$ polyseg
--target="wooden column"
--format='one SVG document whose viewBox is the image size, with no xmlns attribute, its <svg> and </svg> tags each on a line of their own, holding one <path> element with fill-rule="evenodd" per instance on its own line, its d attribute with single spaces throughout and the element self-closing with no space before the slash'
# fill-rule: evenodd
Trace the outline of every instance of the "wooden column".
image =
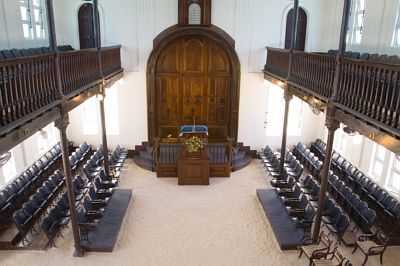
<svg viewBox="0 0 400 266">
<path fill-rule="evenodd" d="M 104 101 L 106 96 L 105 91 L 105 86 L 103 81 L 100 85 L 100 95 L 99 99 L 100 109 L 101 125 L 102 129 L 102 143 L 104 151 L 104 169 L 107 176 L 111 175 L 110 174 L 108 151 L 107 136 L 106 130 L 105 113 Z"/>
<path fill-rule="evenodd" d="M 334 111 L 333 107 L 328 106 L 326 120 L 325 124 L 328 130 L 328 136 L 326 149 L 321 180 L 321 187 L 318 202 L 318 207 L 314 224 L 313 237 L 313 241 L 317 243 L 320 231 L 322 215 L 324 209 L 324 205 L 326 196 L 327 186 L 328 177 L 330 169 L 334 137 L 335 131 L 339 128 L 340 124 L 339 120 L 334 119 Z"/>
<path fill-rule="evenodd" d="M 341 69 L 342 67 L 340 61 L 340 59 L 344 54 L 346 50 L 346 39 L 348 32 L 348 27 L 351 14 L 351 12 L 352 0 L 344 0 L 343 14 L 342 17 L 341 31 L 340 36 L 338 53 L 336 57 L 335 76 L 334 75 L 333 86 L 333 93 L 331 98 L 334 102 L 337 98 L 338 91 L 340 84 Z"/>
<path fill-rule="evenodd" d="M 64 95 L 63 92 L 61 75 L 61 71 L 59 53 L 57 43 L 55 25 L 54 17 L 53 4 L 53 0 L 46 0 L 47 16 L 48 27 L 49 37 L 49 45 L 51 50 L 56 54 L 54 63 L 55 69 L 56 81 L 56 85 L 58 90 L 57 97 L 59 99 L 63 99 Z"/>
<path fill-rule="evenodd" d="M 84 254 L 84 250 L 81 245 L 80 238 L 79 230 L 77 222 L 77 216 L 75 202 L 75 198 L 73 186 L 72 181 L 73 180 L 69 158 L 68 146 L 68 142 L 66 133 L 66 129 L 69 123 L 69 119 L 68 114 L 62 114 L 62 117 L 55 121 L 55 126 L 59 129 L 60 133 L 60 138 L 61 144 L 64 173 L 66 177 L 66 183 L 69 202 L 71 215 L 71 223 L 73 234 L 75 248 L 74 257 L 82 257 Z"/>
<path fill-rule="evenodd" d="M 293 94 L 289 91 L 287 90 L 290 88 L 286 88 L 284 92 L 285 108 L 282 137 L 281 152 L 280 162 L 279 169 L 280 174 L 284 173 L 283 172 L 284 165 L 285 159 L 285 153 L 287 137 L 287 130 L 289 111 L 290 102 L 293 98 Z"/>
</svg>

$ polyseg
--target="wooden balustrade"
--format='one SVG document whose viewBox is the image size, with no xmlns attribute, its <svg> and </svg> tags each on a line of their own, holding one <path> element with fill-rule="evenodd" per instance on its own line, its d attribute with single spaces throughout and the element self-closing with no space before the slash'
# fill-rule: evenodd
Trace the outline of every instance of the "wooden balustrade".
<svg viewBox="0 0 400 266">
<path fill-rule="evenodd" d="M 297 51 L 293 51 L 292 60 L 292 67 L 291 74 L 288 81 L 293 82 L 317 94 L 321 98 L 325 98 L 327 99 L 331 97 L 333 92 L 333 82 L 335 71 L 335 58 L 328 56 Z"/>
<path fill-rule="evenodd" d="M 399 96 L 400 82 L 400 70 L 398 66 L 374 62 L 348 59 L 342 58 L 341 63 L 342 67 L 340 87 L 336 101 L 338 103 L 378 121 L 395 128 L 399 128 L 399 114 L 400 100 Z"/>
<path fill-rule="evenodd" d="M 19 119 L 52 104 L 56 104 L 62 95 L 70 95 L 95 84 L 101 81 L 102 77 L 106 77 L 121 69 L 120 46 L 113 46 L 98 49 L 98 48 L 58 53 L 59 58 L 62 87 L 62 92 L 57 88 L 56 75 L 56 53 L 51 53 L 44 55 L 33 56 L 4 60 L 0 60 L 0 127 L 6 126 Z M 99 60 L 101 55 L 103 73 L 100 72 Z M 13 126 L 17 126 L 14 122 Z"/>
<path fill-rule="evenodd" d="M 269 48 L 268 46 L 267 51 L 267 61 L 265 67 L 265 71 L 278 76 L 284 79 L 287 77 L 289 64 L 289 50 L 281 49 Z"/>
<path fill-rule="evenodd" d="M 105 77 L 120 69 L 121 69 L 121 61 L 120 50 L 121 46 L 114 46 L 112 47 L 108 47 L 102 48 L 100 49 L 101 57 L 102 73 L 104 77 Z"/>
<path fill-rule="evenodd" d="M 34 56 L 0 61 L 0 125 L 4 126 L 49 104 L 53 102 L 57 99 L 57 92 L 55 76 L 55 68 L 54 64 L 55 54 L 46 54 L 48 55 Z"/>
<path fill-rule="evenodd" d="M 67 95 L 76 92 L 88 85 L 100 79 L 101 77 L 99 67 L 99 60 L 98 51 L 97 47 L 92 49 L 89 49 L 74 51 L 60 53 L 60 61 L 61 75 L 63 95 Z"/>
<path fill-rule="evenodd" d="M 336 58 L 324 54 L 308 53 L 297 51 L 292 51 L 292 66 L 290 76 L 287 77 L 289 62 L 289 51 L 284 49 L 267 48 L 268 52 L 265 68 L 265 73 L 287 81 L 294 86 L 299 88 L 326 101 L 330 100 L 339 108 L 343 108 L 347 112 L 352 112 L 364 115 L 369 118 L 369 122 L 374 121 L 379 122 L 380 126 L 384 125 L 396 129 L 400 129 L 400 92 L 400 69 L 398 65 L 392 65 L 370 61 L 345 58 L 340 57 L 340 84 L 336 97 L 333 98 L 333 82 L 335 74 Z"/>
</svg>

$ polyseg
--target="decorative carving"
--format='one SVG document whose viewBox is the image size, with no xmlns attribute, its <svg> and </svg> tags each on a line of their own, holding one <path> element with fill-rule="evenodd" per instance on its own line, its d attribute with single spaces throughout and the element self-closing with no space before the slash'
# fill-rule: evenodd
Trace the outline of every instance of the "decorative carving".
<svg viewBox="0 0 400 266">
<path fill-rule="evenodd" d="M 328 105 L 327 109 L 325 125 L 328 129 L 329 131 L 333 131 L 337 130 L 340 126 L 340 121 L 335 118 L 335 116 L 336 108 L 330 105 Z"/>
<path fill-rule="evenodd" d="M 55 120 L 54 125 L 55 123 L 55 127 L 56 127 L 60 130 L 66 130 L 67 127 L 69 123 L 69 118 L 68 114 L 63 114 L 65 115 L 62 115 L 59 119 Z"/>
<path fill-rule="evenodd" d="M 288 89 L 284 91 L 284 97 L 285 101 L 289 102 L 290 101 L 293 99 L 293 93 L 289 90 Z"/>
</svg>

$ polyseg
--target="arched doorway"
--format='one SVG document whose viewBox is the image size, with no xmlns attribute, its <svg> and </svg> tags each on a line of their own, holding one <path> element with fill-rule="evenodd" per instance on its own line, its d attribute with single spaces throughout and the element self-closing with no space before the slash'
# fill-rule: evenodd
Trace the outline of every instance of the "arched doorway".
<svg viewBox="0 0 400 266">
<path fill-rule="evenodd" d="M 180 126 L 186 124 L 203 124 L 209 127 L 209 140 L 226 140 L 226 136 L 237 139 L 240 65 L 234 49 L 234 42 L 226 33 L 214 26 L 202 28 L 173 26 L 159 35 L 154 42 L 154 48 L 149 58 L 147 71 L 148 103 L 148 129 L 150 142 L 156 137 L 178 136 Z"/>
<path fill-rule="evenodd" d="M 91 48 L 95 47 L 95 38 L 93 20 L 93 5 L 89 3 L 87 3 L 82 5 L 79 9 L 78 13 L 79 33 L 80 45 L 80 49 L 84 49 Z"/>
<path fill-rule="evenodd" d="M 297 36 L 294 47 L 294 50 L 304 51 L 305 49 L 305 44 L 307 28 L 307 15 L 304 9 L 303 8 L 299 8 L 298 21 L 297 32 Z M 289 49 L 290 47 L 292 32 L 292 26 L 294 13 L 294 9 L 292 9 L 287 13 L 286 24 L 285 46 L 285 49 Z"/>
</svg>

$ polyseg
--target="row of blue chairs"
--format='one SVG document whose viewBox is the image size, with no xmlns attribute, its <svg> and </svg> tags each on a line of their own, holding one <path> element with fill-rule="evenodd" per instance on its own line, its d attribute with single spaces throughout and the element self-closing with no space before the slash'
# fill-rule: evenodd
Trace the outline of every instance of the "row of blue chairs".
<svg viewBox="0 0 400 266">
<path fill-rule="evenodd" d="M 316 155 L 309 149 L 303 144 L 299 142 L 293 149 L 293 153 L 300 161 L 313 176 L 318 178 L 320 174 L 321 170 L 322 172 L 323 162 L 318 159 L 320 158 Z"/>
<path fill-rule="evenodd" d="M 400 61 L 398 56 L 397 55 L 393 55 L 389 56 L 386 54 L 379 55 L 379 54 L 362 53 L 349 51 L 345 51 L 344 56 L 346 58 L 364 60 L 368 60 L 370 61 L 383 63 L 390 64 L 400 64 Z M 332 49 L 328 50 L 327 55 L 331 56 L 335 56 L 338 54 L 338 50 L 335 50 Z"/>
<path fill-rule="evenodd" d="M 50 48 L 48 47 L 36 47 L 38 48 L 21 49 L 1 50 L 0 53 L 0 60 L 11 59 L 12 59 L 31 56 L 35 56 L 48 54 L 52 52 Z M 57 47 L 60 52 L 72 51 L 74 50 L 71 45 L 61 45 Z"/>
<path fill-rule="evenodd" d="M 52 148 L 18 177 L 10 184 L 0 191 L 0 229 L 5 228 L 9 225 L 13 213 L 21 207 L 24 202 L 41 186 L 46 179 L 45 177 L 59 167 L 61 162 L 59 159 L 61 156 L 61 149 L 60 144 L 57 144 Z"/>
<path fill-rule="evenodd" d="M 25 245 L 30 243 L 27 237 L 30 232 L 37 232 L 35 228 L 35 224 L 40 220 L 42 214 L 46 211 L 48 207 L 57 196 L 61 192 L 65 182 L 65 178 L 62 172 L 57 169 L 48 179 L 48 181 L 44 182 L 43 186 L 37 189 L 36 193 L 30 197 L 29 201 L 23 204 L 21 209 L 13 213 L 12 219 L 18 230 L 22 238 L 22 244 Z"/>
<path fill-rule="evenodd" d="M 377 213 L 383 220 L 389 222 L 391 226 L 396 227 L 400 224 L 400 203 L 392 196 L 361 171 L 354 166 L 342 156 L 336 152 L 332 152 L 332 168 L 336 175 L 362 199 L 368 203 Z M 326 144 L 322 140 L 318 139 L 311 145 L 314 149 L 319 151 L 324 156 Z"/>
</svg>

